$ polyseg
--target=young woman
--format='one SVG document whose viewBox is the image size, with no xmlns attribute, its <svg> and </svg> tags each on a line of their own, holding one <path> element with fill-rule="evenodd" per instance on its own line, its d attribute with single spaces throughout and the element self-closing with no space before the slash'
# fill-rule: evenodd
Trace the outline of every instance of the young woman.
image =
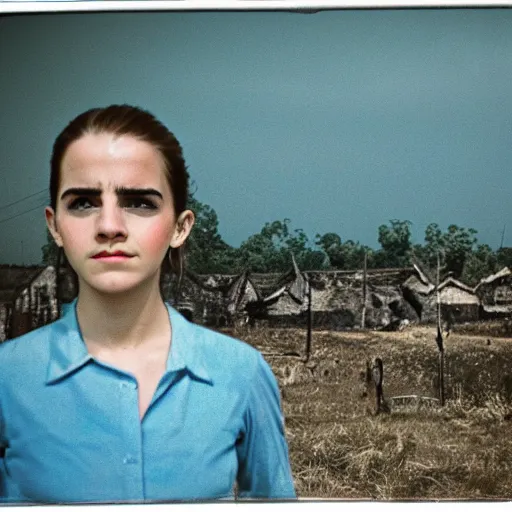
<svg viewBox="0 0 512 512">
<path fill-rule="evenodd" d="M 175 269 L 182 269 L 182 248 L 194 224 L 194 213 L 186 208 L 188 176 L 179 143 L 168 129 L 146 111 L 125 105 L 89 110 L 72 121 L 56 139 L 52 153 L 50 186 L 51 206 L 46 209 L 47 226 L 77 275 L 80 290 L 72 308 L 59 320 L 0 346 L 0 497 L 3 502 L 95 502 L 185 500 L 230 498 L 236 486 L 240 498 L 295 498 L 276 380 L 261 354 L 246 344 L 189 322 L 163 301 L 159 286 L 162 263 L 168 257 Z"/>
</svg>

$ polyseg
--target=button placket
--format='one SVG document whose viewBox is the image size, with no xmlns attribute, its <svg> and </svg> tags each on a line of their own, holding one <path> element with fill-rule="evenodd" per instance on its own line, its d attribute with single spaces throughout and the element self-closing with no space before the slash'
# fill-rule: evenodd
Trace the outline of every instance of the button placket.
<svg viewBox="0 0 512 512">
<path fill-rule="evenodd" d="M 130 489 L 129 494 L 134 499 L 144 499 L 144 492 L 143 475 L 141 455 L 141 447 L 142 443 L 138 404 L 138 386 L 136 382 L 125 378 L 118 383 L 121 410 L 123 434 L 123 441 L 124 451 L 121 462 L 123 466 L 123 471 L 125 475 L 125 486 Z"/>
</svg>

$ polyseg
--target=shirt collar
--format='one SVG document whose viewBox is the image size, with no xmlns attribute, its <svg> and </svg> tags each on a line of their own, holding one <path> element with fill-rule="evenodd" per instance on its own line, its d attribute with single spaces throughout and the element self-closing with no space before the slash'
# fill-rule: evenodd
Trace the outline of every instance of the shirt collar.
<svg viewBox="0 0 512 512">
<path fill-rule="evenodd" d="M 185 368 L 189 371 L 196 377 L 211 384 L 213 381 L 207 367 L 205 356 L 201 341 L 202 337 L 202 330 L 197 326 L 186 319 L 176 310 L 166 303 L 169 315 L 171 326 L 171 346 L 167 361 L 167 373 L 177 371 Z"/>
<path fill-rule="evenodd" d="M 65 313 L 58 321 L 54 323 L 50 351 L 50 358 L 47 373 L 47 384 L 52 384 L 66 377 L 86 364 L 93 359 L 88 352 L 78 324 L 76 309 L 77 298 L 70 305 Z M 213 382 L 207 368 L 199 337 L 200 332 L 195 325 L 187 321 L 178 311 L 166 303 L 171 325 L 171 346 L 166 365 L 166 374 L 186 369 L 198 379 L 211 383 Z"/>
<path fill-rule="evenodd" d="M 50 358 L 47 373 L 47 384 L 52 384 L 84 366 L 92 357 L 88 352 L 79 327 L 76 314 L 76 298 L 69 306 L 63 316 L 53 324 L 52 336 L 50 350 Z"/>
</svg>

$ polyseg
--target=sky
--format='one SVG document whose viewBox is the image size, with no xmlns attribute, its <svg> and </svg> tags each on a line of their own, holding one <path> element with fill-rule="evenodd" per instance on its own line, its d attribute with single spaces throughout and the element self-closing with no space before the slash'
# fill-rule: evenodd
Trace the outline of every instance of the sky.
<svg viewBox="0 0 512 512">
<path fill-rule="evenodd" d="M 46 241 L 44 206 L 48 200 L 49 159 L 54 138 L 74 116 L 92 107 L 127 102 L 150 110 L 173 131 L 182 144 L 197 198 L 213 207 L 219 216 L 219 230 L 224 240 L 235 247 L 262 228 L 265 222 L 290 218 L 292 229 L 302 228 L 311 240 L 327 231 L 378 248 L 378 226 L 394 219 L 412 221 L 413 242 L 422 244 L 426 225 L 435 221 L 444 230 L 450 224 L 478 229 L 478 241 L 498 249 L 505 225 L 504 246 L 512 246 L 512 57 L 512 9 L 435 9 L 427 10 L 324 11 L 313 14 L 270 12 L 95 13 L 0 16 L 0 263 L 33 264 L 41 261 L 41 247 Z"/>
</svg>

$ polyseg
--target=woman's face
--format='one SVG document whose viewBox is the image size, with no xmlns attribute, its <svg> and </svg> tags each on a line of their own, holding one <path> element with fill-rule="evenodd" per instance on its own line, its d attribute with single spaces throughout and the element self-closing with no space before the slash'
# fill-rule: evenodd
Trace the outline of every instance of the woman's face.
<svg viewBox="0 0 512 512">
<path fill-rule="evenodd" d="M 128 135 L 117 136 L 107 133 L 84 135 L 69 146 L 62 161 L 56 211 L 51 208 L 45 209 L 48 226 L 59 246 L 63 247 L 69 262 L 78 275 L 81 291 L 88 287 L 107 294 L 127 292 L 141 285 L 154 285 L 158 283 L 161 264 L 169 247 L 176 248 L 183 244 L 189 234 L 194 221 L 193 212 L 185 211 L 176 219 L 170 187 L 164 172 L 164 163 L 160 152 L 149 143 Z"/>
</svg>

